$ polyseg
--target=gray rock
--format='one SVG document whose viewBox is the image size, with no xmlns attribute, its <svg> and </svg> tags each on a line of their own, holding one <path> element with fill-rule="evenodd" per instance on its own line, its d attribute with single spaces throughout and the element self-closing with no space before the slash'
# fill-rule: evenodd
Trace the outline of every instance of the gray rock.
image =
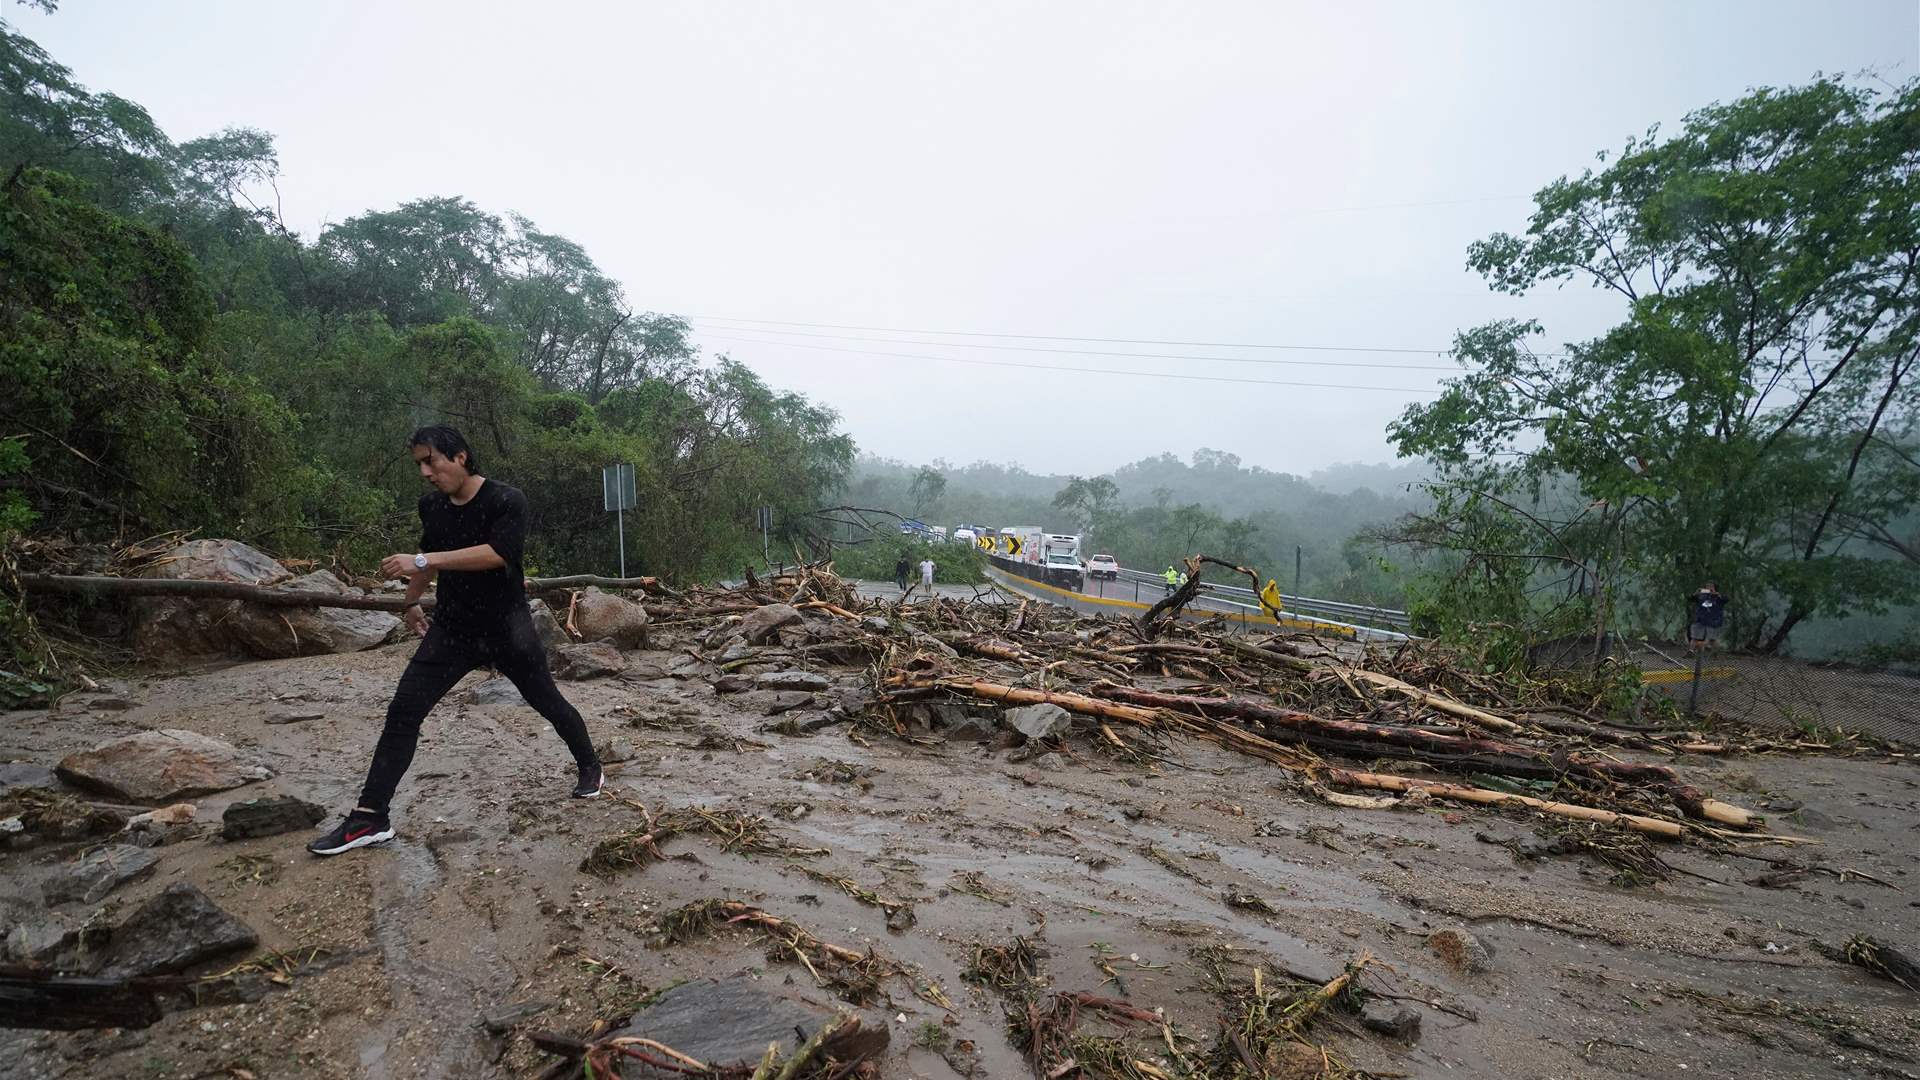
<svg viewBox="0 0 1920 1080">
<path fill-rule="evenodd" d="M 645 648 L 647 640 L 648 614 L 642 604 L 591 587 L 580 594 L 574 608 L 573 623 L 585 642 L 605 641 L 620 649 Z"/>
<path fill-rule="evenodd" d="M 618 737 L 605 741 L 597 750 L 597 755 L 603 764 L 611 764 L 629 761 L 637 757 L 637 749 L 631 740 Z"/>
<path fill-rule="evenodd" d="M 1464 929 L 1448 928 L 1428 934 L 1427 945 L 1440 957 L 1457 970 L 1469 973 L 1479 973 L 1490 969 L 1493 952 L 1492 948 Z"/>
<path fill-rule="evenodd" d="M 266 718 L 266 723 L 270 725 L 280 725 L 304 722 L 322 719 L 325 715 L 323 711 L 307 709 L 282 709 L 274 712 Z"/>
<path fill-rule="evenodd" d="M 6 935 L 4 949 L 6 958 L 17 963 L 37 964 L 49 961 L 75 940 L 75 929 L 56 917 L 49 915 L 41 915 L 12 927 Z"/>
<path fill-rule="evenodd" d="M 611 643 L 598 641 L 586 643 L 563 645 L 558 648 L 554 660 L 554 674 L 556 678 L 568 680 L 583 680 L 618 674 L 626 668 L 626 660 Z"/>
<path fill-rule="evenodd" d="M 715 680 L 712 685 L 716 694 L 726 694 L 743 692 L 753 688 L 754 682 L 751 677 L 735 674 L 726 674 Z"/>
<path fill-rule="evenodd" d="M 611 1037 L 639 1037 L 655 1040 L 719 1069 L 734 1066 L 750 1067 L 759 1061 L 770 1043 L 778 1043 L 783 1058 L 834 1016 L 831 1011 L 770 993 L 745 977 L 723 981 L 695 980 L 667 990 Z M 876 1053 L 887 1045 L 888 1031 L 884 1024 L 864 1024 L 861 1047 Z M 842 1047 L 840 1054 L 854 1056 Z"/>
<path fill-rule="evenodd" d="M 504 1036 L 520 1024 L 555 1007 L 553 1002 L 536 1000 L 503 1007 L 482 1013 L 482 1025 L 491 1035 Z"/>
<path fill-rule="evenodd" d="M 759 692 L 755 694 L 755 699 L 759 702 L 767 715 L 776 715 L 796 709 L 807 707 L 813 703 L 813 695 L 805 691 L 789 691 Z"/>
<path fill-rule="evenodd" d="M 875 616 L 868 616 L 861 619 L 860 624 L 862 628 L 870 632 L 883 634 L 889 631 L 891 625 L 889 621 L 883 617 Z"/>
<path fill-rule="evenodd" d="M 844 713 L 850 716 L 857 715 L 865 710 L 873 701 L 873 691 L 863 687 L 840 690 L 837 700 L 837 705 Z"/>
<path fill-rule="evenodd" d="M 1362 1024 L 1368 1029 L 1406 1043 L 1418 1042 L 1421 1032 L 1422 1019 L 1420 1014 L 1408 1008 L 1397 1006 L 1393 1002 L 1375 999 L 1367 1001 L 1360 1016 Z"/>
<path fill-rule="evenodd" d="M 71 902 L 95 903 L 119 886 L 151 871 L 160 858 L 157 854 L 144 848 L 116 843 L 95 850 L 75 863 L 64 866 L 42 885 L 42 895 L 49 905 Z"/>
<path fill-rule="evenodd" d="M 121 695 L 105 695 L 91 698 L 84 702 L 84 707 L 91 711 L 124 711 L 138 707 L 139 702 L 131 698 Z"/>
<path fill-rule="evenodd" d="M 188 797 L 214 793 L 272 777 L 271 770 L 229 743 L 185 730 L 161 729 L 113 740 L 89 750 L 69 755 L 56 768 L 60 778 L 71 784 L 136 802 L 165 803 Z"/>
<path fill-rule="evenodd" d="M 811 672 L 795 670 L 764 672 L 754 677 L 754 685 L 760 689 L 783 690 L 803 690 L 807 691 L 826 690 L 831 687 L 831 682 L 826 676 Z"/>
<path fill-rule="evenodd" d="M 353 652 L 379 646 L 402 622 L 391 612 L 319 607 L 289 608 L 242 603 L 223 626 L 245 653 L 262 658 L 281 658 Z M 283 588 L 342 594 L 354 592 L 327 571 L 320 570 L 284 583 Z"/>
<path fill-rule="evenodd" d="M 475 706 L 524 705 L 524 699 L 515 685 L 507 678 L 500 676 L 485 681 L 476 685 L 466 692 L 464 699 L 466 704 Z"/>
<path fill-rule="evenodd" d="M 741 643 L 735 643 L 727 647 L 719 657 L 719 662 L 723 664 L 731 663 L 751 657 L 757 654 L 761 650 Z"/>
<path fill-rule="evenodd" d="M 49 789 L 56 787 L 59 781 L 53 770 L 45 766 L 33 763 L 0 763 L 0 794 L 10 793 L 28 790 Z"/>
<path fill-rule="evenodd" d="M 529 611 L 535 630 L 543 649 L 551 655 L 559 646 L 566 644 L 570 641 L 555 615 L 543 600 L 536 599 L 529 602 Z"/>
<path fill-rule="evenodd" d="M 229 805 L 223 813 L 222 838 L 230 841 L 269 836 L 310 829 L 321 821 L 327 813 L 321 806 L 290 796 L 247 800 Z"/>
<path fill-rule="evenodd" d="M 777 603 L 764 606 L 746 615 L 741 622 L 740 629 L 746 642 L 750 644 L 763 644 L 781 628 L 802 621 L 802 614 L 789 604 Z"/>
<path fill-rule="evenodd" d="M 97 959 L 97 973 L 109 977 L 121 978 L 174 973 L 227 953 L 256 945 L 259 938 L 251 928 L 223 910 L 197 888 L 184 882 L 171 885 L 139 908 L 125 922 L 115 927 Z"/>
<path fill-rule="evenodd" d="M 998 732 L 993 721 L 971 716 L 963 716 L 958 722 L 948 725 L 941 734 L 948 742 L 989 742 L 996 738 Z"/>
<path fill-rule="evenodd" d="M 667 675 L 674 678 L 686 678 L 707 672 L 713 666 L 700 658 L 682 653 L 675 656 L 668 666 Z"/>
<path fill-rule="evenodd" d="M 1058 704 L 1041 703 L 1008 710 L 1004 715 L 1006 722 L 1030 740 L 1038 740 L 1064 735 L 1071 729 L 1072 715 Z"/>
</svg>

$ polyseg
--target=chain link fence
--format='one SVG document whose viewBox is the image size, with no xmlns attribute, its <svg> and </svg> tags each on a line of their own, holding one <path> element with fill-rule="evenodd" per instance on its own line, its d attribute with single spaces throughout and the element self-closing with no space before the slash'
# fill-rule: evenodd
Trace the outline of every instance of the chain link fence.
<svg viewBox="0 0 1920 1080">
<path fill-rule="evenodd" d="M 1683 713 L 1689 708 L 1766 730 L 1787 733 L 1819 729 L 1844 731 L 1920 746 L 1920 677 L 1885 671 L 1867 671 L 1845 666 L 1816 664 L 1775 656 L 1734 654 L 1713 650 L 1701 655 L 1696 686 L 1694 657 L 1684 644 L 1611 639 L 1605 644 L 1608 656 L 1639 666 L 1646 689 L 1672 700 Z M 1592 663 L 1595 653 L 1592 637 L 1553 641 L 1534 650 L 1535 663 L 1549 668 L 1572 669 Z"/>
</svg>

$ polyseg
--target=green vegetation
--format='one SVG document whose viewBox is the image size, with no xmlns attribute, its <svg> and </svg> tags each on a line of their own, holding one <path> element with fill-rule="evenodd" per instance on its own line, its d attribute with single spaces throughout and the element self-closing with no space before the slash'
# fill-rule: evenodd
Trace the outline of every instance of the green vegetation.
<svg viewBox="0 0 1920 1080">
<path fill-rule="evenodd" d="M 1503 293 L 1578 281 L 1618 293 L 1623 319 L 1600 337 L 1536 352 L 1537 323 L 1500 321 L 1460 333 L 1456 352 L 1466 369 L 1435 403 L 1412 406 L 1390 430 L 1402 454 L 1435 461 L 1448 496 L 1408 536 L 1452 553 L 1451 576 L 1434 591 L 1435 606 L 1550 634 L 1568 612 L 1575 622 L 1677 633 L 1688 593 L 1709 580 L 1730 596 L 1730 644 L 1774 652 L 1807 620 L 1882 613 L 1920 599 L 1920 553 L 1911 512 L 1920 487 L 1920 219 L 1920 80 L 1882 93 L 1828 79 L 1790 90 L 1765 90 L 1693 113 L 1673 137 L 1632 139 L 1598 171 L 1546 185 L 1524 236 L 1500 234 L 1472 246 L 1469 263 Z"/>
<path fill-rule="evenodd" d="M 455 197 L 426 198 L 349 218 L 309 241 L 290 232 L 265 198 L 278 169 L 271 136 L 239 128 L 176 145 L 136 103 L 81 87 L 33 42 L 0 24 L 0 383 L 0 532 L 18 531 L 35 521 L 81 539 L 182 530 L 241 539 L 284 555 L 331 556 L 355 566 L 414 543 L 419 485 L 403 441 L 421 423 L 453 423 L 474 443 L 483 473 L 525 489 L 533 510 L 530 564 L 609 573 L 617 564 L 612 523 L 600 507 L 599 468 L 614 461 L 634 463 L 641 512 L 627 516 L 628 571 L 680 578 L 716 576 L 759 558 L 755 508 L 770 504 L 779 530 L 821 504 L 846 475 L 854 447 L 829 410 L 769 388 L 744 366 L 696 356 L 681 319 L 638 311 L 578 244 Z"/>
<path fill-rule="evenodd" d="M 980 549 L 961 544 L 932 543 L 908 535 L 879 533 L 864 543 L 835 550 L 834 565 L 836 572 L 845 577 L 875 581 L 893 581 L 896 562 L 904 557 L 909 565 L 908 582 L 917 582 L 920 576 L 919 563 L 929 557 L 936 563 L 935 580 L 937 584 L 984 585 L 986 558 Z"/>
</svg>

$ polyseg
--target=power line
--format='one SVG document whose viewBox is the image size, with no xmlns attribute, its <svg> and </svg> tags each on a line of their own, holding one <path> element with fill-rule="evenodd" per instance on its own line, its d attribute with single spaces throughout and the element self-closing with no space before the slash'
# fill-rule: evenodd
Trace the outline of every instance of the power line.
<svg viewBox="0 0 1920 1080">
<path fill-rule="evenodd" d="M 841 329 L 873 332 L 1077 342 L 1195 347 L 1366 353 L 1387 353 L 1432 356 L 1445 354 L 1447 349 L 1218 342 L 1022 334 L 970 331 L 896 328 L 713 316 L 689 315 L 682 314 L 682 318 L 697 321 L 747 323 L 780 326 L 794 326 L 818 329 Z"/>
<path fill-rule="evenodd" d="M 1042 353 L 1130 358 L 1211 361 L 1249 364 L 1364 368 L 1409 371 L 1425 370 L 1456 372 L 1460 370 L 1456 365 L 1419 365 L 1340 360 L 1307 360 L 1107 351 L 1050 347 L 902 339 L 830 334 L 795 330 L 772 330 L 719 326 L 721 330 L 837 340 Z M 713 325 L 703 318 L 696 321 Z"/>
<path fill-rule="evenodd" d="M 1283 381 L 1159 372 L 1147 372 L 1061 366 L 859 349 L 756 338 L 740 338 L 717 335 L 703 335 L 706 339 L 841 353 L 938 361 L 963 364 L 1096 375 L 1112 375 L 1283 387 L 1397 392 L 1411 394 L 1435 394 L 1440 392 L 1432 388 L 1413 388 Z"/>
</svg>

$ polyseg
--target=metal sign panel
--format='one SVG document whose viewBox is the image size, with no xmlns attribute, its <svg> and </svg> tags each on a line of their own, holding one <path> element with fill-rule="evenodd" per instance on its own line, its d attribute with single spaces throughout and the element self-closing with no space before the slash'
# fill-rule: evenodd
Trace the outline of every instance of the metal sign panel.
<svg viewBox="0 0 1920 1080">
<path fill-rule="evenodd" d="M 617 464 L 603 467 L 603 503 L 605 512 L 633 510 L 637 505 L 634 468 L 631 464 Z"/>
</svg>

